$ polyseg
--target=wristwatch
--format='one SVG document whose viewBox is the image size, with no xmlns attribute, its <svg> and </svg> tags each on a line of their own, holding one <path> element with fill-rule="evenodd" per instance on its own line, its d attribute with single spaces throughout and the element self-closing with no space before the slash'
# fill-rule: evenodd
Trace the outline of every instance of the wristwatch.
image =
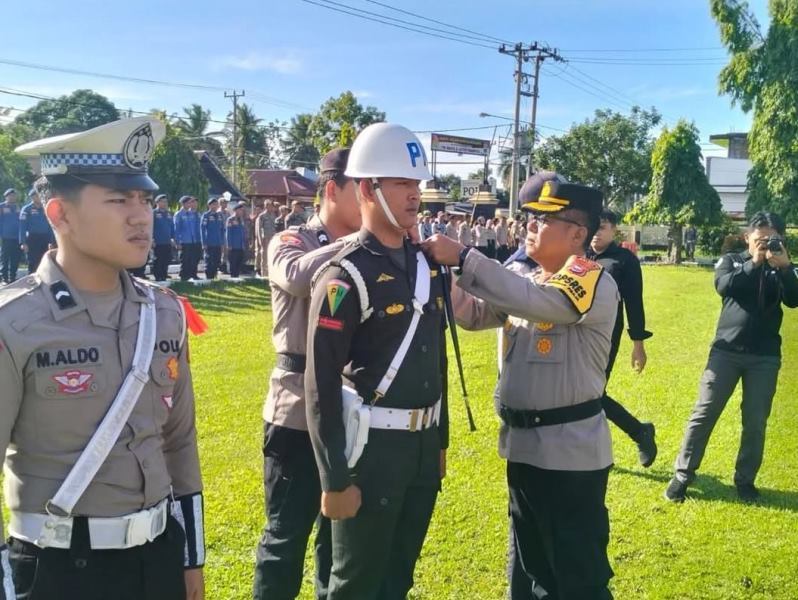
<svg viewBox="0 0 798 600">
<path fill-rule="evenodd" d="M 468 254 L 472 249 L 473 248 L 469 246 L 465 246 L 461 251 L 459 255 L 459 260 L 458 269 L 462 269 L 465 261 Z"/>
</svg>

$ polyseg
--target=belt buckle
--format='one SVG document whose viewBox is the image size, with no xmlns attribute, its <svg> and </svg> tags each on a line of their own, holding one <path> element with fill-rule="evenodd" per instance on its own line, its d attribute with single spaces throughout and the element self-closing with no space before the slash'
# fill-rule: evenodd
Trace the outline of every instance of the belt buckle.
<svg viewBox="0 0 798 600">
<path fill-rule="evenodd" d="M 155 507 L 135 514 L 128 518 L 128 523 L 125 542 L 128 547 L 139 546 L 154 540 L 160 532 L 159 528 L 163 521 L 163 512 L 160 508 L 160 504 Z"/>
<path fill-rule="evenodd" d="M 412 409 L 410 412 L 410 418 L 409 431 L 413 432 L 417 431 L 418 427 L 418 423 L 419 409 Z"/>
</svg>

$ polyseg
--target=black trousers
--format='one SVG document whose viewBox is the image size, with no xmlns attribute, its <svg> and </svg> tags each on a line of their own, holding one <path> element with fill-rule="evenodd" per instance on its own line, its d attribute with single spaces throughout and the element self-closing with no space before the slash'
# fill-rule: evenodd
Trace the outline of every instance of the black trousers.
<svg viewBox="0 0 798 600">
<path fill-rule="evenodd" d="M 3 238 L 0 247 L 0 276 L 2 282 L 9 283 L 17 280 L 17 272 L 21 254 L 20 245 L 17 238 Z"/>
<path fill-rule="evenodd" d="M 171 244 L 157 244 L 154 248 L 154 256 L 152 264 L 152 273 L 156 281 L 164 281 L 168 279 L 168 268 L 171 261 L 172 251 Z"/>
<path fill-rule="evenodd" d="M 26 242 L 28 248 L 27 255 L 28 270 L 30 274 L 36 271 L 40 263 L 43 256 L 46 252 L 49 246 L 50 238 L 49 234 L 35 234 L 29 233 Z"/>
<path fill-rule="evenodd" d="M 201 244 L 196 243 L 190 244 L 182 244 L 181 249 L 181 259 L 180 278 L 183 282 L 192 279 L 197 279 L 198 275 L 197 271 L 202 252 Z"/>
<path fill-rule="evenodd" d="M 413 585 L 414 568 L 422 548 L 440 488 L 440 439 L 437 427 L 418 432 L 390 431 L 372 429 L 363 455 L 353 471 L 353 483 L 361 489 L 362 505 L 357 515 L 349 519 L 332 521 L 332 565 L 327 600 L 404 600 Z"/>
<path fill-rule="evenodd" d="M 244 250 L 240 249 L 228 248 L 229 275 L 232 277 L 239 277 L 244 263 Z"/>
<path fill-rule="evenodd" d="M 618 402 L 608 395 L 605 388 L 604 396 L 602 398 L 602 404 L 606 417 L 632 439 L 636 441 L 641 431 L 642 423 Z M 610 354 L 606 371 L 607 384 L 609 381 L 619 349 L 620 343 L 620 339 L 623 328 L 621 327 L 620 332 L 616 329 L 612 337 Z"/>
<path fill-rule="evenodd" d="M 315 543 L 315 585 L 316 599 L 325 600 L 332 561 L 331 556 L 330 521 L 320 515 L 321 487 L 309 433 L 267 423 L 265 427 L 263 448 L 265 504 L 267 522 L 256 550 L 256 558 L 253 596 L 255 600 L 292 600 L 298 596 L 302 582 L 305 553 L 315 523 L 318 527 Z"/>
<path fill-rule="evenodd" d="M 185 535 L 181 525 L 170 516 L 164 533 L 153 541 L 144 545 L 124 550 L 88 550 L 88 526 L 85 518 L 81 527 L 77 522 L 73 530 L 72 549 L 41 549 L 29 543 L 12 538 L 9 542 L 9 555 L 17 600 L 184 600 L 186 596 L 183 567 Z"/>
<path fill-rule="evenodd" d="M 221 260 L 221 246 L 208 246 L 205 255 L 205 273 L 207 279 L 211 280 L 216 278 L 219 268 Z"/>
<path fill-rule="evenodd" d="M 526 586 L 522 586 L 521 575 L 511 588 L 512 600 L 533 600 L 533 586 L 541 587 L 548 593 L 547 600 L 609 600 L 613 597 L 607 586 L 613 574 L 607 556 L 607 547 L 609 540 L 609 518 L 605 503 L 609 468 L 595 471 L 558 471 L 542 469 L 521 463 L 508 462 L 507 467 L 512 535 L 514 550 L 526 581 Z"/>
</svg>

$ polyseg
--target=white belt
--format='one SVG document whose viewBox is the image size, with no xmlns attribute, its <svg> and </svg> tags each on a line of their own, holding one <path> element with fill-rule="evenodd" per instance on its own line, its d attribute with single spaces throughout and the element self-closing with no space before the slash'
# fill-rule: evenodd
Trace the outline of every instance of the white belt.
<svg viewBox="0 0 798 600">
<path fill-rule="evenodd" d="M 140 546 L 155 539 L 165 530 L 169 504 L 167 498 L 151 508 L 120 517 L 110 518 L 88 518 L 89 533 L 92 549 L 104 550 L 109 549 L 124 549 Z M 11 536 L 33 544 L 41 548 L 52 548 L 69 549 L 71 544 L 73 518 L 43 514 L 12 511 L 8 529 Z"/>
<path fill-rule="evenodd" d="M 375 429 L 417 431 L 429 428 L 439 423 L 441 408 L 441 399 L 433 405 L 425 408 L 407 409 L 391 408 L 374 406 L 370 406 L 370 422 L 369 427 Z"/>
</svg>

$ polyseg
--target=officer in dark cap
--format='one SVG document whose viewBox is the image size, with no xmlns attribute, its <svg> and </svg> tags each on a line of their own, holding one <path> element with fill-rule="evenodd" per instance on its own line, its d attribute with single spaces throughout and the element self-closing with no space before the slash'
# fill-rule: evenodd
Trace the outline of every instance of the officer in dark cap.
<svg viewBox="0 0 798 600">
<path fill-rule="evenodd" d="M 197 271 L 202 252 L 200 224 L 200 219 L 197 209 L 197 201 L 194 197 L 186 195 L 180 198 L 181 209 L 174 214 L 175 236 L 175 241 L 180 252 L 181 265 L 180 272 L 180 281 L 185 281 L 198 278 Z"/>
<path fill-rule="evenodd" d="M 29 193 L 29 203 L 22 208 L 19 215 L 19 224 L 20 228 L 19 241 L 22 251 L 27 253 L 28 269 L 29 273 L 35 272 L 43 256 L 50 246 L 56 244 L 52 228 L 47 219 L 41 197 L 40 188 L 46 187 L 46 179 L 40 178 Z"/>
<path fill-rule="evenodd" d="M 19 231 L 19 209 L 16 190 L 9 188 L 4 193 L 4 201 L 0 203 L 0 260 L 1 268 L 0 277 L 3 283 L 9 283 L 16 280 L 18 266 L 20 258 Z"/>
<path fill-rule="evenodd" d="M 496 397 L 496 411 L 502 422 L 499 443 L 500 455 L 506 459 L 513 543 L 527 581 L 526 589 L 513 588 L 513 599 L 550 596 L 559 600 L 604 600 L 612 597 L 607 586 L 613 573 L 608 562 L 609 520 L 605 502 L 608 473 L 613 461 L 609 429 L 602 405 L 611 341 L 619 297 L 616 282 L 598 264 L 583 257 L 598 226 L 603 199 L 600 190 L 563 182 L 554 177 L 540 182 L 539 198 L 523 206 L 531 212 L 525 246 L 528 261 L 515 261 L 507 268 L 444 236 L 435 236 L 423 246 L 438 263 L 459 266 L 462 272 L 452 293 L 457 322 L 468 329 L 504 328 L 507 340 Z"/>
<path fill-rule="evenodd" d="M 215 279 L 220 265 L 221 258 L 225 237 L 225 220 L 223 216 L 219 211 L 219 203 L 217 198 L 211 198 L 208 202 L 208 210 L 202 215 L 201 226 L 201 230 L 202 246 L 205 253 L 205 269 L 206 279 L 211 280 Z"/>
<path fill-rule="evenodd" d="M 168 208 L 168 198 L 166 194 L 158 194 L 155 199 L 155 207 L 153 211 L 153 249 L 154 258 L 152 266 L 152 273 L 156 281 L 166 281 L 168 277 L 168 268 L 171 261 L 175 234 L 174 219 Z"/>
<path fill-rule="evenodd" d="M 162 122 L 147 117 L 117 121 L 87 131 L 31 142 L 16 149 L 21 155 L 39 157 L 47 185 L 44 205 L 58 241 L 58 249 L 46 254 L 36 272 L 0 290 L 0 457 L 4 457 L 6 507 L 10 512 L 8 547 L 0 544 L 0 600 L 25 599 L 69 600 L 80 599 L 193 600 L 203 598 L 203 503 L 195 424 L 195 413 L 183 304 L 173 293 L 130 276 L 125 270 L 143 263 L 152 242 L 152 193 L 158 186 L 148 175 L 148 161 L 165 128 Z"/>
<path fill-rule="evenodd" d="M 244 211 L 246 205 L 244 201 L 239 201 L 233 204 L 233 215 L 228 218 L 226 223 L 225 236 L 227 250 L 229 274 L 233 278 L 239 278 L 245 259 L 245 251 L 247 247 L 247 238 Z"/>
</svg>

